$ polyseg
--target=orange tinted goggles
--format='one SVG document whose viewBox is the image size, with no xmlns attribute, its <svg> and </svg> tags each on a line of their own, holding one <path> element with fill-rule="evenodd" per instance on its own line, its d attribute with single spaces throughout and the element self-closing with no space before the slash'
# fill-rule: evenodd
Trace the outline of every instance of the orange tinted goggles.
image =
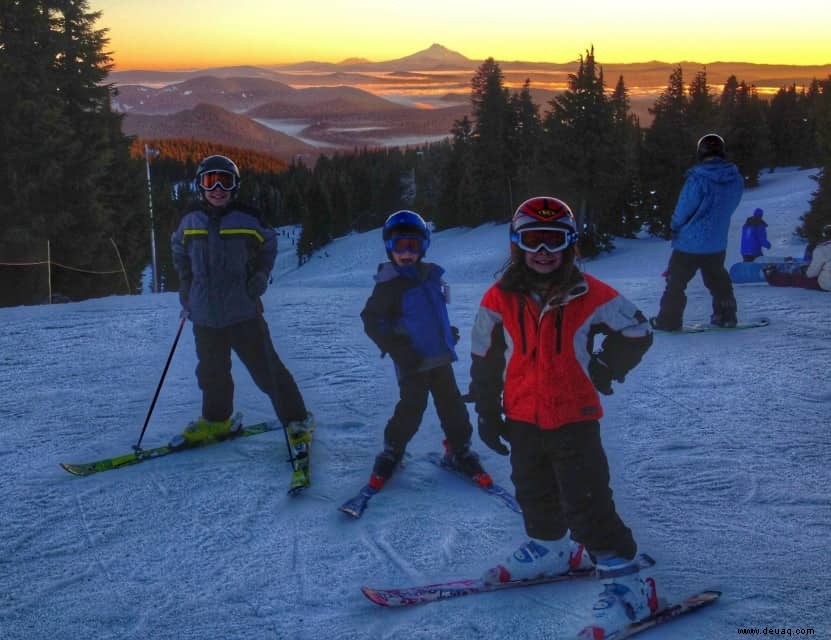
<svg viewBox="0 0 831 640">
<path fill-rule="evenodd" d="M 236 176 L 231 173 L 223 171 L 214 171 L 201 174 L 199 178 L 199 187 L 204 190 L 210 191 L 218 187 L 225 191 L 232 191 L 237 188 Z"/>
<path fill-rule="evenodd" d="M 386 248 L 394 253 L 403 253 L 408 252 L 417 254 L 421 253 L 424 241 L 423 239 L 417 236 L 400 236 L 388 240 L 386 244 Z"/>
</svg>

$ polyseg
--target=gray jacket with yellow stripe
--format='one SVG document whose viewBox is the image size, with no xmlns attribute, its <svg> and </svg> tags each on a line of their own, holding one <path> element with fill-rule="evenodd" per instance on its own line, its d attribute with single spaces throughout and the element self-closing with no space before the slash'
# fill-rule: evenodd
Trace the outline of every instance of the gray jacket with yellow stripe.
<svg viewBox="0 0 831 640">
<path fill-rule="evenodd" d="M 259 302 L 248 295 L 246 285 L 249 278 L 258 270 L 268 276 L 273 267 L 277 251 L 276 232 L 265 225 L 259 211 L 232 202 L 227 208 L 217 209 L 201 201 L 186 211 L 171 239 L 173 261 L 180 278 L 192 322 L 215 328 L 226 327 L 257 316 Z"/>
</svg>

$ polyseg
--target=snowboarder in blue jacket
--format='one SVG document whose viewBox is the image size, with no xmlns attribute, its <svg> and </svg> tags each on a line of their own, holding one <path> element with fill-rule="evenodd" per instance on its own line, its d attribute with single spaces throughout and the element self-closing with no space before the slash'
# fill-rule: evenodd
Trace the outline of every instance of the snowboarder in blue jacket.
<svg viewBox="0 0 831 640">
<path fill-rule="evenodd" d="M 454 346 L 458 340 L 458 330 L 450 324 L 446 303 L 447 286 L 442 279 L 444 270 L 437 265 L 423 261 L 431 236 L 430 230 L 421 216 L 412 211 L 402 210 L 391 214 L 383 226 L 383 239 L 389 261 L 379 265 L 374 288 L 361 314 L 365 331 L 381 350 L 383 356 L 389 354 L 395 366 L 400 398 L 384 431 L 384 449 L 376 458 L 369 484 L 372 490 L 378 491 L 390 477 L 403 456 L 407 445 L 418 430 L 431 393 L 445 437 L 445 463 L 461 471 L 484 487 L 493 483 L 482 467 L 478 456 L 470 447 L 472 426 L 451 365 L 457 358 Z"/>
<path fill-rule="evenodd" d="M 752 262 L 757 258 L 763 255 L 763 248 L 771 249 L 771 245 L 767 238 L 766 229 L 768 225 L 762 218 L 764 211 L 760 208 L 756 208 L 751 216 L 749 216 L 742 227 L 741 246 L 741 253 L 745 262 Z"/>
<path fill-rule="evenodd" d="M 700 137 L 697 146 L 698 164 L 689 169 L 671 219 L 672 251 L 666 278 L 666 287 L 660 302 L 659 314 L 650 320 L 654 329 L 675 331 L 681 328 L 686 301 L 686 286 L 700 268 L 704 284 L 712 294 L 712 308 L 711 323 L 718 326 L 735 327 L 737 323 L 737 307 L 730 277 L 724 266 L 730 220 L 743 194 L 743 179 L 736 165 L 725 160 L 725 141 L 713 132 Z"/>
</svg>

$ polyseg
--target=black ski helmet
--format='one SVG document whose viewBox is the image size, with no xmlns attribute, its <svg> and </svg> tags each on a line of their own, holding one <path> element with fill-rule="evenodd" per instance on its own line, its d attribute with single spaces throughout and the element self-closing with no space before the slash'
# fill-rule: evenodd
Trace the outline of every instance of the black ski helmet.
<svg viewBox="0 0 831 640">
<path fill-rule="evenodd" d="M 231 194 L 236 194 L 240 186 L 240 173 L 236 164 L 230 159 L 223 155 L 216 154 L 205 157 L 197 167 L 195 178 L 196 185 L 200 192 L 204 196 L 204 191 L 201 186 L 201 177 L 203 174 L 216 172 L 227 173 L 233 176 L 234 180 L 234 187 Z"/>
<path fill-rule="evenodd" d="M 703 160 L 707 158 L 715 156 L 724 158 L 726 149 L 724 139 L 716 133 L 707 133 L 698 140 L 697 147 L 697 156 L 699 160 Z"/>
<path fill-rule="evenodd" d="M 821 232 L 821 234 L 824 239 L 831 239 L 831 224 L 826 224 L 822 227 Z"/>
</svg>

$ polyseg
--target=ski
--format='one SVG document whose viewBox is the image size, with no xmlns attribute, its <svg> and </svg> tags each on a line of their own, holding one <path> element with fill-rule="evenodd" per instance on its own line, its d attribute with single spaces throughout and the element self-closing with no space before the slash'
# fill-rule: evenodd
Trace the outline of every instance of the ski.
<svg viewBox="0 0 831 640">
<path fill-rule="evenodd" d="M 314 425 L 313 421 L 308 429 L 292 433 L 290 424 L 288 434 L 288 438 L 292 453 L 292 459 L 293 473 L 287 493 L 294 496 L 298 495 L 311 486 L 310 467 L 310 450 Z"/>
<path fill-rule="evenodd" d="M 734 327 L 723 327 L 705 322 L 685 322 L 681 329 L 675 330 L 652 329 L 655 333 L 674 334 L 695 333 L 699 333 L 711 331 L 730 331 L 741 330 L 764 327 L 768 326 L 770 322 L 768 318 L 760 318 L 755 320 L 740 322 Z"/>
<path fill-rule="evenodd" d="M 522 587 L 561 582 L 584 578 L 597 577 L 594 568 L 560 575 L 544 577 L 528 580 L 518 580 L 494 584 L 484 583 L 481 578 L 456 580 L 447 582 L 403 588 L 381 589 L 364 586 L 360 589 L 366 597 L 377 605 L 385 607 L 403 607 L 440 601 L 459 597 Z M 642 570 L 654 565 L 654 559 L 642 553 L 638 558 Z"/>
<path fill-rule="evenodd" d="M 521 507 L 511 493 L 501 486 L 494 483 L 486 486 L 479 485 L 475 480 L 451 466 L 446 464 L 444 455 L 434 452 L 427 453 L 427 459 L 435 465 L 452 473 L 473 483 L 484 491 L 500 500 L 503 504 L 516 513 L 522 513 Z"/>
<path fill-rule="evenodd" d="M 643 620 L 629 624 L 619 630 L 606 634 L 595 635 L 596 640 L 626 640 L 642 632 L 653 628 L 659 625 L 675 620 L 681 616 L 690 613 L 715 602 L 721 595 L 721 591 L 707 590 L 690 596 L 683 600 L 666 606 L 651 616 Z M 584 640 L 593 636 L 578 636 L 578 640 Z"/>
<path fill-rule="evenodd" d="M 226 437 L 212 439 L 194 444 L 190 444 L 183 441 L 175 443 L 171 442 L 165 445 L 150 449 L 139 449 L 123 455 L 87 463 L 60 463 L 61 467 L 73 475 L 83 477 L 106 471 L 130 466 L 175 453 L 196 449 L 243 437 L 248 437 L 276 430 L 282 429 L 281 424 L 275 420 L 246 426 Z"/>
<path fill-rule="evenodd" d="M 369 501 L 378 491 L 367 484 L 362 488 L 358 494 L 341 505 L 339 510 L 355 518 L 360 518 L 366 509 Z"/>
</svg>

